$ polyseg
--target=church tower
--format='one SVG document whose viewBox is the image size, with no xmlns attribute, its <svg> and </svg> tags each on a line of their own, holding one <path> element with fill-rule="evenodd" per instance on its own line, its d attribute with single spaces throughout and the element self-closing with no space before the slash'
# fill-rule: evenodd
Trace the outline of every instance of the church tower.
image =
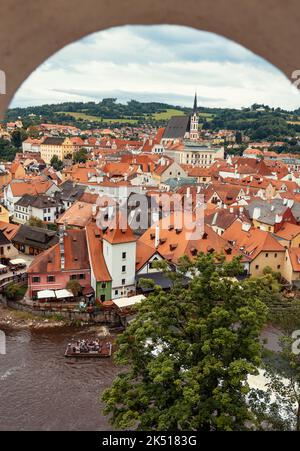
<svg viewBox="0 0 300 451">
<path fill-rule="evenodd" d="M 197 141 L 199 138 L 199 133 L 198 128 L 199 124 L 198 124 L 197 105 L 197 93 L 195 93 L 194 104 L 193 108 L 193 112 L 190 118 L 190 130 L 189 139 L 193 141 Z"/>
</svg>

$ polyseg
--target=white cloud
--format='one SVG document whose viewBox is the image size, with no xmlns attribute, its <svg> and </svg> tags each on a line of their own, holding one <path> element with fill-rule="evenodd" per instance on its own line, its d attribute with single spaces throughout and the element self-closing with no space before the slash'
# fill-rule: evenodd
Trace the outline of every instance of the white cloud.
<svg viewBox="0 0 300 451">
<path fill-rule="evenodd" d="M 257 102 L 290 109 L 298 108 L 300 104 L 299 93 L 279 70 L 241 46 L 217 35 L 184 27 L 163 25 L 165 26 L 128 26 L 109 29 L 92 35 L 66 47 L 52 57 L 32 74 L 24 83 L 14 98 L 12 106 L 20 106 L 69 101 L 93 100 L 98 101 L 103 97 L 113 95 L 125 101 L 131 98 L 168 102 L 183 105 L 190 105 L 196 87 L 200 98 L 200 103 L 205 106 L 242 107 Z"/>
</svg>

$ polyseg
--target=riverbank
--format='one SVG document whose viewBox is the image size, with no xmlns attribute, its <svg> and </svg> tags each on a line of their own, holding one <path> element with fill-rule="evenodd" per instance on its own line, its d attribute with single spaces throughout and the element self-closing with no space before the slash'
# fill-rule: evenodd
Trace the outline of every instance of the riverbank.
<svg viewBox="0 0 300 451">
<path fill-rule="evenodd" d="M 0 303 L 0 328 L 5 326 L 14 329 L 45 329 L 62 327 L 71 326 L 72 323 L 56 316 L 50 317 L 39 317 L 27 312 L 15 310 L 4 306 Z"/>
</svg>

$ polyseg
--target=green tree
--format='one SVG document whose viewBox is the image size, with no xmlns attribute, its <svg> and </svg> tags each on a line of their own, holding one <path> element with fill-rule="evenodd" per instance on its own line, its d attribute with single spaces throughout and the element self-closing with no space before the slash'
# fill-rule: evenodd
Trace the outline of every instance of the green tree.
<svg viewBox="0 0 300 451">
<path fill-rule="evenodd" d="M 61 171 L 59 170 L 63 169 L 63 162 L 59 159 L 57 155 L 53 155 L 53 157 L 51 158 L 50 165 L 57 171 Z"/>
<path fill-rule="evenodd" d="M 270 298 L 277 289 L 271 274 L 255 280 L 238 281 L 233 277 L 242 273 L 242 268 L 237 258 L 228 264 L 223 257 L 210 254 L 199 256 L 192 265 L 186 258 L 173 279 L 173 288 L 167 293 L 157 286 L 153 287 L 154 291 L 138 308 L 137 317 L 117 340 L 118 349 L 115 355 L 116 362 L 126 368 L 114 381 L 111 388 L 104 392 L 105 414 L 109 415 L 113 425 L 119 429 L 158 430 L 243 430 L 254 427 L 256 418 L 248 407 L 247 396 L 249 389 L 246 378 L 250 374 L 256 374 L 261 361 L 260 331 L 266 319 L 267 311 L 265 300 Z M 179 274 L 185 274 L 188 269 L 193 276 L 188 287 L 183 289 Z"/>
<path fill-rule="evenodd" d="M 76 280 L 70 280 L 66 285 L 66 289 L 72 292 L 75 297 L 80 295 L 82 292 L 82 287 L 78 281 Z"/>
<path fill-rule="evenodd" d="M 17 148 L 20 148 L 22 145 L 22 143 L 28 136 L 24 129 L 18 129 L 13 131 L 11 137 L 12 145 Z"/>
<path fill-rule="evenodd" d="M 74 163 L 84 163 L 86 162 L 88 158 L 88 154 L 86 149 L 81 149 L 74 153 L 73 160 Z"/>
<path fill-rule="evenodd" d="M 0 159 L 2 160 L 9 161 L 13 161 L 17 152 L 18 149 L 17 149 L 8 141 L 1 138 L 0 139 Z"/>
<path fill-rule="evenodd" d="M 264 390 L 254 391 L 250 391 L 249 402 L 252 410 L 255 414 L 262 430 L 300 431 L 300 346 L 299 342 L 300 334 L 300 330 L 296 336 L 284 336 L 280 339 L 281 349 L 279 352 L 269 352 L 266 357 L 265 370 L 263 374 L 266 381 L 266 386 Z M 298 344 L 295 340 L 298 339 Z"/>
<path fill-rule="evenodd" d="M 36 217 L 32 216 L 33 217 L 30 217 L 27 223 L 30 226 L 42 228 L 47 228 L 47 225 L 40 219 Z"/>
</svg>

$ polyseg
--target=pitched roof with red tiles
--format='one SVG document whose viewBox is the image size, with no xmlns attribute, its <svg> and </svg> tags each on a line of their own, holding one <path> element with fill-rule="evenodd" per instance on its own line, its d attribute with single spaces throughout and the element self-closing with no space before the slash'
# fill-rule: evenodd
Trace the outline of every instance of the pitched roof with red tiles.
<svg viewBox="0 0 300 451">
<path fill-rule="evenodd" d="M 33 180 L 28 179 L 23 181 L 12 181 L 9 185 L 12 191 L 14 197 L 21 197 L 26 194 L 35 195 L 46 193 L 50 189 L 53 184 L 53 182 L 49 180 L 39 180 L 36 178 L 31 179 Z"/>
<path fill-rule="evenodd" d="M 144 248 L 148 256 L 150 253 L 149 247 L 155 250 L 155 240 L 156 226 L 159 225 L 159 242 L 157 250 L 165 259 L 177 264 L 181 256 L 186 255 L 192 259 L 201 252 L 206 253 L 210 252 L 225 253 L 226 259 L 230 260 L 235 256 L 239 254 L 229 243 L 212 230 L 212 228 L 206 225 L 198 233 L 196 229 L 197 225 L 195 224 L 196 216 L 185 214 L 184 217 L 182 212 L 176 212 L 162 219 L 157 223 L 152 225 L 139 239 L 139 242 L 148 247 L 141 247 L 141 253 Z M 143 255 L 139 258 L 143 259 Z"/>
<path fill-rule="evenodd" d="M 0 229 L 4 234 L 7 239 L 12 240 L 18 231 L 20 227 L 20 225 L 13 224 L 2 221 L 0 221 Z"/>
<path fill-rule="evenodd" d="M 298 248 L 289 248 L 288 251 L 292 268 L 294 272 L 300 272 L 300 249 Z"/>
<path fill-rule="evenodd" d="M 90 259 L 90 263 L 95 277 L 96 281 L 111 281 L 111 277 L 106 265 L 105 259 L 103 255 L 103 245 L 101 237 L 102 233 L 95 223 L 91 223 L 86 226 L 86 234 Z"/>
<path fill-rule="evenodd" d="M 112 217 L 110 224 L 107 228 L 103 233 L 103 239 L 107 241 L 112 244 L 116 244 L 134 242 L 138 240 L 135 236 L 126 219 L 119 214 L 117 214 L 113 219 Z"/>
<path fill-rule="evenodd" d="M 294 238 L 300 234 L 300 226 L 298 225 L 287 222 L 284 222 L 280 230 L 276 231 L 275 235 L 280 238 L 285 240 L 290 241 Z"/>
<path fill-rule="evenodd" d="M 89 258 L 87 246 L 85 230 L 78 230 L 66 230 L 64 238 L 64 250 L 65 262 L 64 269 L 65 271 L 72 270 L 79 270 L 90 269 Z M 59 272 L 62 270 L 61 265 L 61 259 L 60 244 L 58 243 L 35 258 L 28 269 L 27 273 L 42 273 Z"/>
<path fill-rule="evenodd" d="M 69 226 L 84 228 L 91 220 L 93 216 L 93 204 L 81 201 L 77 201 L 66 210 L 56 221 L 57 224 L 61 225 L 65 224 Z"/>
<path fill-rule="evenodd" d="M 255 228 L 248 228 L 244 230 L 243 221 L 237 220 L 223 233 L 222 238 L 234 244 L 237 249 L 247 256 L 252 259 L 256 258 L 261 252 L 266 251 L 285 251 L 285 248 L 279 244 L 279 242 L 273 237 L 271 233 Z"/>
</svg>

